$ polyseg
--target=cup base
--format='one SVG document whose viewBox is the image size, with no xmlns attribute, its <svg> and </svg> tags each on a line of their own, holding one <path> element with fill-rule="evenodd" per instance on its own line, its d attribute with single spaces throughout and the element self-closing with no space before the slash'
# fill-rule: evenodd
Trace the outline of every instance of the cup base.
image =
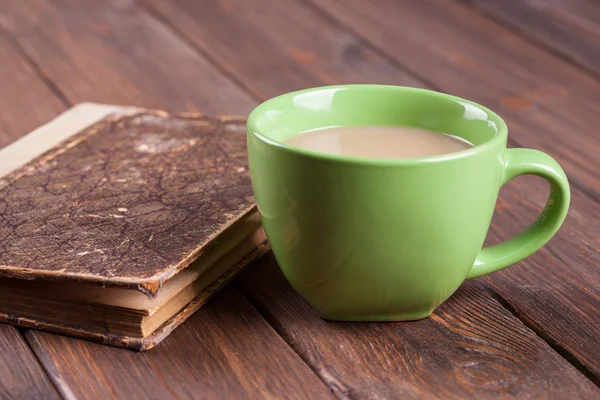
<svg viewBox="0 0 600 400">
<path fill-rule="evenodd" d="M 426 318 L 432 314 L 433 310 L 429 310 L 422 312 L 414 312 L 395 314 L 348 314 L 324 313 L 320 314 L 321 318 L 327 321 L 338 322 L 386 322 L 409 321 L 413 321 Z"/>
</svg>

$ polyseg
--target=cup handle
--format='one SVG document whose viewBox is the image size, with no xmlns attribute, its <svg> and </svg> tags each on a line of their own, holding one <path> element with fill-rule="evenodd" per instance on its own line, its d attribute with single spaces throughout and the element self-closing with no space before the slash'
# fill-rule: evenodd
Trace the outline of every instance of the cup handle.
<svg viewBox="0 0 600 400">
<path fill-rule="evenodd" d="M 466 279 L 476 278 L 497 271 L 524 259 L 538 250 L 552 238 L 561 226 L 566 216 L 570 201 L 570 190 L 567 178 L 564 172 L 557 162 L 550 156 L 542 152 L 530 149 L 508 149 L 505 154 L 504 161 L 504 172 L 503 185 L 511 179 L 520 175 L 529 174 L 539 176 L 547 180 L 551 186 L 550 194 L 547 203 L 538 218 L 526 229 L 514 237 L 504 242 L 481 250 L 475 262 Z"/>
</svg>

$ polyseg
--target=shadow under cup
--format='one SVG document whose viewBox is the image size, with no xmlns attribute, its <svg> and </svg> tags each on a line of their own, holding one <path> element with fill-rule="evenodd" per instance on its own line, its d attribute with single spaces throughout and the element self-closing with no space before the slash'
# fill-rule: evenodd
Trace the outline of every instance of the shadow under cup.
<svg viewBox="0 0 600 400">
<path fill-rule="evenodd" d="M 420 319 L 428 315 L 457 289 L 471 269 L 484 242 L 503 177 L 503 155 L 506 150 L 507 129 L 502 119 L 482 106 L 456 97 L 421 89 L 373 85 L 351 85 L 312 89 L 279 96 L 258 106 L 248 118 L 248 146 L 250 170 L 254 191 L 264 227 L 276 258 L 288 282 L 326 319 L 360 321 Z M 296 135 L 319 127 L 386 125 L 406 126 L 441 132 L 464 138 L 476 146 L 459 152 L 415 159 L 375 159 L 326 154 L 289 146 L 282 142 Z"/>
</svg>

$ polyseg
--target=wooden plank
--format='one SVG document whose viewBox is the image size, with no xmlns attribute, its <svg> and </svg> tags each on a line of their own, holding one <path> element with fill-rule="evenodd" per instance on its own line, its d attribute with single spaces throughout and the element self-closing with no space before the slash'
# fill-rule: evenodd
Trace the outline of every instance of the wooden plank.
<svg viewBox="0 0 600 400">
<path fill-rule="evenodd" d="M 530 330 L 518 322 L 487 293 L 483 286 L 474 281 L 467 283 L 428 319 L 407 323 L 331 323 L 320 320 L 304 301 L 295 293 L 280 273 L 273 256 L 267 256 L 258 267 L 247 271 L 239 282 L 274 327 L 312 367 L 340 398 L 421 398 L 492 399 L 501 396 L 520 398 L 598 398 L 600 390 L 557 354 Z"/>
<path fill-rule="evenodd" d="M 182 34 L 198 48 L 209 56 L 258 98 L 262 100 L 290 91 L 313 86 L 344 83 L 361 83 L 365 82 L 417 86 L 424 86 L 421 82 L 381 57 L 357 38 L 331 25 L 329 21 L 295 1 L 228 0 L 224 1 L 211 0 L 199 2 L 189 1 L 143 0 L 142 3 Z"/>
<path fill-rule="evenodd" d="M 8 325 L 0 324 L 0 399 L 14 400 L 21 399 L 59 399 L 60 397 L 40 364 L 17 329 Z"/>
<path fill-rule="evenodd" d="M 438 89 L 479 102 L 495 110 L 509 121 L 510 137 L 520 145 L 544 150 L 557 158 L 575 183 L 600 200 L 600 177 L 597 173 L 598 168 L 597 155 L 600 149 L 596 126 L 600 123 L 600 103 L 598 97 L 600 81 L 525 40 L 510 30 L 488 19 L 466 6 L 450 1 L 378 1 L 376 8 L 362 1 L 310 0 L 312 4 L 349 29 L 356 32 L 381 51 L 385 52 L 414 73 L 425 78 Z"/>
<path fill-rule="evenodd" d="M 130 0 L 114 0 L 98 2 L 83 2 L 75 0 L 52 2 L 37 0 L 16 3 L 10 0 L 0 0 L 0 24 L 59 88 L 70 102 L 91 101 L 184 111 L 200 110 L 207 113 L 247 114 L 255 103 L 250 98 L 204 59 L 156 20 L 141 10 Z"/>
<path fill-rule="evenodd" d="M 563 226 L 556 237 L 540 251 L 523 261 L 502 271 L 483 278 L 487 286 L 500 295 L 509 308 L 513 309 L 524 322 L 585 372 L 595 382 L 600 383 L 600 326 L 597 322 L 600 318 L 600 253 L 600 205 L 575 188 L 572 192 L 572 206 Z M 536 217 L 546 200 L 548 192 L 548 185 L 542 185 L 539 178 L 519 177 L 502 189 L 494 218 L 488 236 L 488 244 L 498 243 L 511 237 L 526 227 Z"/>
<path fill-rule="evenodd" d="M 52 92 L 38 76 L 29 63 L 24 59 L 10 42 L 8 38 L 0 33 L 0 82 L 1 93 L 0 98 L 0 144 L 0 149 L 40 125 L 51 119 L 60 112 L 64 110 L 65 106 Z"/>
<path fill-rule="evenodd" d="M 515 30 L 524 36 L 529 38 L 566 58 L 595 74 L 600 75 L 600 24 L 600 6 L 597 2 L 586 0 L 510 0 L 506 1 L 484 0 L 467 0 L 466 2 L 478 7 L 483 13 Z"/>
<path fill-rule="evenodd" d="M 540 334 L 547 335 L 556 343 L 557 348 L 563 348 L 596 375 L 600 375 L 600 329 L 589 321 L 600 321 L 600 310 L 596 293 L 600 290 L 600 271 L 594 266 L 600 264 L 600 257 L 596 249 L 600 247 L 600 223 L 592 226 L 584 216 L 586 212 L 592 218 L 599 206 L 578 189 L 573 187 L 572 210 L 562 230 L 546 249 L 523 262 L 489 278 L 489 283 L 505 297 Z M 288 86 L 276 87 L 278 83 L 287 79 L 293 85 L 305 84 L 303 76 L 296 74 L 290 66 L 272 72 L 273 81 L 261 79 L 261 69 L 245 68 L 245 58 L 229 56 L 226 43 L 214 43 L 219 38 L 226 37 L 229 28 L 226 21 L 209 28 L 198 28 L 201 24 L 192 23 L 206 7 L 219 8 L 211 2 L 203 2 L 200 10 L 185 2 L 170 2 L 163 0 L 145 0 L 172 25 L 180 28 L 183 34 L 201 48 L 209 48 L 213 57 L 223 63 L 222 68 L 237 73 L 243 85 L 252 86 L 252 91 L 261 99 L 288 89 Z M 495 243 L 514 235 L 534 219 L 546 200 L 547 190 L 540 179 L 526 177 L 510 183 L 502 192 L 496 216 L 490 232 L 490 243 Z M 316 13 L 308 14 L 294 1 L 265 1 L 261 2 L 263 8 L 278 7 L 290 8 L 292 15 L 302 15 L 302 28 L 294 27 L 293 21 L 281 17 L 291 28 L 272 32 L 265 31 L 264 35 L 278 35 L 281 42 L 300 47 L 299 43 L 309 42 L 316 30 L 323 37 L 342 35 L 339 28 L 332 27 L 326 18 Z M 459 71 L 459 66 L 450 63 L 451 76 L 446 75 L 443 70 L 435 71 L 426 77 L 436 85 L 467 91 L 470 84 L 469 75 Z M 385 43 L 392 49 L 402 46 L 415 58 L 434 64 L 449 62 L 439 59 L 438 53 L 425 47 L 411 48 L 395 39 L 419 34 L 398 30 L 395 36 L 389 35 Z M 343 7 L 352 2 L 331 3 L 332 15 L 340 15 L 362 27 L 361 34 L 368 35 L 372 29 L 383 35 L 375 21 L 386 18 L 371 13 L 371 8 L 363 12 L 370 17 L 368 25 L 358 13 L 351 14 Z M 519 139 L 528 138 L 530 125 L 517 110 L 507 117 L 512 131 Z M 245 2 L 218 3 L 228 11 L 228 16 L 241 18 L 247 11 L 244 7 Z M 372 55 L 372 71 L 355 79 L 368 82 L 385 60 L 365 48 Z M 268 51 L 269 63 L 285 66 L 288 58 L 284 51 Z M 338 71 L 353 70 L 341 57 L 329 59 L 328 65 Z M 479 87 L 480 92 L 470 94 L 485 98 L 493 98 L 495 88 Z M 545 114 L 535 124 L 540 131 L 544 131 L 546 125 L 552 123 Z M 392 54 L 396 59 L 395 63 L 405 62 L 406 54 L 400 50 Z M 543 299 L 545 306 L 532 302 L 530 293 L 537 293 L 537 299 Z M 265 20 L 255 15 L 261 26 L 271 26 Z M 318 81 L 318 84 L 343 83 L 341 79 L 330 82 Z M 447 83 L 453 79 L 459 79 L 462 84 Z M 573 313 L 574 306 L 585 310 Z M 299 68 L 303 67 L 301 60 L 295 60 Z M 480 68 L 489 68 L 488 64 L 481 64 Z M 417 86 L 427 86 L 422 80 Z M 554 147 L 546 151 L 562 150 Z M 562 152 L 556 156 L 562 161 Z M 347 73 L 361 75 L 357 71 Z"/>
<path fill-rule="evenodd" d="M 56 115 L 65 107 L 40 78 L 36 74 L 35 70 L 22 56 L 6 36 L 0 32 L 0 85 L 2 92 L 0 99 L 0 148 L 6 145 Z M 60 397 L 33 353 L 17 329 L 8 325 L 0 324 L 0 399 L 31 399 L 35 398 L 56 399 Z"/>
<path fill-rule="evenodd" d="M 104 398 L 297 398 L 321 399 L 333 397 L 328 389 L 252 307 L 236 289 L 229 287 L 209 304 L 199 311 L 155 349 L 143 353 L 103 346 L 98 344 L 36 331 L 28 331 L 26 337 L 64 397 L 97 399 Z"/>
</svg>

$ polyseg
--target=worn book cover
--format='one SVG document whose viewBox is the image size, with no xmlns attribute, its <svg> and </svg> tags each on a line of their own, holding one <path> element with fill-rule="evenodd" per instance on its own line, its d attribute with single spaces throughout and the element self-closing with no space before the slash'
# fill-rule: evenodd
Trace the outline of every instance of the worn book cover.
<svg viewBox="0 0 600 400">
<path fill-rule="evenodd" d="M 249 262 L 268 249 L 257 215 L 247 168 L 244 119 L 233 117 L 213 117 L 196 114 L 170 114 L 163 112 L 83 103 L 66 112 L 55 120 L 0 151 L 0 321 L 94 340 L 113 345 L 144 350 L 156 345 Z"/>
</svg>

